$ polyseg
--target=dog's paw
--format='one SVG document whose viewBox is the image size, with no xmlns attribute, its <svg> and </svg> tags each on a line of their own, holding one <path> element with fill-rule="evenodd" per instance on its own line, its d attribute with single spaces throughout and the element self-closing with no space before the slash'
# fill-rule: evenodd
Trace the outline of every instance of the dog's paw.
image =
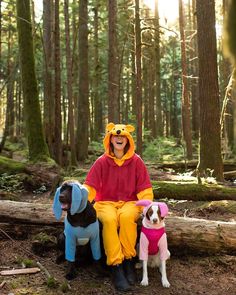
<svg viewBox="0 0 236 295">
<path fill-rule="evenodd" d="M 168 280 L 166 279 L 162 279 L 162 283 L 163 287 L 168 288 L 170 287 L 170 284 Z"/>
<path fill-rule="evenodd" d="M 146 278 L 147 279 L 143 279 L 140 284 L 143 286 L 148 286 L 149 282 L 148 284 L 148 279 Z"/>
<path fill-rule="evenodd" d="M 142 267 L 142 263 L 141 262 L 137 262 L 135 265 L 135 269 L 141 269 Z"/>
</svg>

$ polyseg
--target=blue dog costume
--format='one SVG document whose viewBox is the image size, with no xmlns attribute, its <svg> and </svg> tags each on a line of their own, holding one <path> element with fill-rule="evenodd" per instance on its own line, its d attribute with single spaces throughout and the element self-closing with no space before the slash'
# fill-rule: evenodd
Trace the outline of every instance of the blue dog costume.
<svg viewBox="0 0 236 295">
<path fill-rule="evenodd" d="M 67 261 L 74 262 L 75 260 L 76 245 L 82 244 L 90 241 L 90 245 L 92 253 L 94 260 L 99 260 L 101 257 L 100 241 L 99 232 L 99 224 L 97 220 L 86 227 L 77 226 L 75 227 L 71 225 L 68 220 L 66 215 L 64 222 L 65 226 L 64 233 L 66 238 L 65 249 L 65 257 Z M 72 201 L 70 210 L 70 214 L 72 215 L 80 213 L 86 208 L 87 204 L 88 196 L 88 192 L 86 188 L 82 185 L 78 183 L 69 183 L 68 185 L 72 187 Z M 57 220 L 60 220 L 62 213 L 61 202 L 60 204 L 59 198 L 61 191 L 62 187 L 58 187 L 56 191 L 54 198 L 53 209 L 54 214 Z"/>
</svg>

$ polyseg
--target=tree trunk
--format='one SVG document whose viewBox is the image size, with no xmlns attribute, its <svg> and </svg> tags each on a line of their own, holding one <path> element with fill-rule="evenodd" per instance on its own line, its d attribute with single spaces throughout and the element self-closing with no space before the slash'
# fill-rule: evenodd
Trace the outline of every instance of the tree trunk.
<svg viewBox="0 0 236 295">
<path fill-rule="evenodd" d="M 53 44 L 52 40 L 53 28 L 53 7 L 52 0 L 43 0 L 43 38 L 44 60 L 44 128 L 46 141 L 52 158 L 54 157 L 53 147 L 54 137 L 55 112 L 55 103 L 52 89 L 53 85 L 53 70 L 52 66 L 53 64 L 52 60 L 53 56 Z"/>
<path fill-rule="evenodd" d="M 177 43 L 175 39 L 174 39 L 171 45 L 172 49 L 172 69 L 171 88 L 171 93 L 170 112 L 170 135 L 176 137 L 174 138 L 179 138 L 179 123 L 178 119 L 177 92 L 177 77 L 175 68 L 177 67 L 176 56 L 176 49 Z"/>
<path fill-rule="evenodd" d="M 29 156 L 30 160 L 35 161 L 43 160 L 47 160 L 49 155 L 48 151 L 43 135 L 43 130 L 42 125 L 38 91 L 37 87 L 37 83 L 35 71 L 35 65 L 33 47 L 32 29 L 31 25 L 30 12 L 30 7 L 29 0 L 17 0 L 17 18 L 18 40 L 19 44 L 20 58 L 22 81 L 24 101 L 24 108 L 26 119 L 26 127 L 28 140 Z"/>
<path fill-rule="evenodd" d="M 198 72 L 198 61 L 196 57 L 197 53 L 197 28 L 195 12 L 196 10 L 196 0 L 193 0 L 192 3 L 191 11 L 192 19 L 191 26 L 192 32 L 191 41 L 190 45 L 192 49 L 190 50 L 191 68 L 191 75 L 196 79 L 192 79 L 191 84 L 191 95 L 192 109 L 191 107 L 192 113 L 192 130 L 193 138 L 199 140 L 199 122 L 199 105 L 198 84 L 197 80 Z"/>
<path fill-rule="evenodd" d="M 236 252 L 236 222 L 228 222 L 212 221 L 208 220 L 183 217 L 178 217 L 170 216 L 166 218 L 166 227 L 168 242 L 170 249 L 186 251 L 190 250 L 191 251 L 205 253 L 227 253 L 231 254 Z M 63 218 L 58 222 L 53 215 L 52 210 L 52 204 L 46 204 L 30 203 L 7 201 L 0 201 L 0 220 L 4 225 L 8 222 L 12 224 L 16 224 L 20 227 L 21 224 L 28 226 L 34 223 L 34 227 L 50 226 L 56 227 L 62 225 Z"/>
<path fill-rule="evenodd" d="M 98 39 L 99 33 L 99 19 L 98 15 L 99 9 L 99 3 L 97 3 L 95 8 L 94 6 L 94 72 L 95 70 L 94 79 L 94 126 L 93 130 L 94 130 L 93 138 L 98 141 L 99 140 L 104 129 L 103 126 L 103 100 L 101 95 L 99 91 L 99 85 L 101 77 L 101 66 L 99 60 L 99 37 Z"/>
<path fill-rule="evenodd" d="M 141 35 L 140 18 L 140 14 L 139 0 L 135 0 L 135 63 L 136 85 L 136 105 L 137 109 L 136 110 L 137 138 L 137 152 L 141 157 L 142 155 L 142 90 L 141 69 Z"/>
<path fill-rule="evenodd" d="M 197 0 L 196 2 L 198 35 L 199 70 L 199 89 L 200 111 L 200 152 L 198 168 L 201 174 L 207 174 L 207 170 L 213 171 L 213 175 L 217 180 L 222 181 L 223 179 L 223 169 L 221 153 L 220 115 L 219 90 L 218 82 L 217 61 L 216 41 L 215 20 L 215 4 L 214 0 L 204 1 L 206 0 Z"/>
<path fill-rule="evenodd" d="M 184 28 L 184 17 L 182 0 L 179 0 L 179 22 L 181 41 L 181 55 L 182 77 L 182 121 L 183 137 L 186 144 L 186 156 L 189 161 L 192 157 L 192 147 L 191 130 L 190 109 L 190 104 L 188 90 L 187 72 L 186 53 L 185 35 Z"/>
<path fill-rule="evenodd" d="M 89 137 L 88 133 L 89 125 L 88 127 L 89 117 L 89 78 L 88 67 L 89 69 L 88 60 L 88 4 L 88 0 L 81 0 L 79 3 L 79 64 L 79 87 L 78 110 L 77 133 L 77 160 L 81 161 L 86 159 L 88 154 L 88 149 Z"/>
<path fill-rule="evenodd" d="M 61 67 L 60 62 L 61 64 L 60 49 L 60 36 L 59 15 L 59 0 L 55 0 L 54 15 L 55 26 L 54 31 L 54 56 L 55 78 L 55 115 L 54 128 L 55 132 L 54 147 L 54 157 L 57 163 L 60 165 L 62 164 L 62 138 L 61 140 L 62 132 L 62 127 L 61 106 Z"/>
<path fill-rule="evenodd" d="M 108 27 L 109 33 L 109 39 L 108 62 L 108 122 L 120 123 L 120 117 L 119 94 L 119 64 L 117 47 L 117 28 L 116 30 L 117 22 L 117 0 L 108 0 L 108 9 L 109 29 Z"/>
<path fill-rule="evenodd" d="M 74 113 L 73 94 L 72 73 L 72 62 L 71 58 L 70 37 L 70 26 L 69 19 L 68 4 L 68 0 L 64 0 L 64 7 L 65 25 L 66 47 L 66 56 L 67 78 L 67 85 L 68 107 L 68 126 L 70 138 L 70 145 L 71 159 L 70 163 L 72 166 L 76 166 L 77 162 L 76 158 L 75 139 L 75 135 L 74 131 L 75 127 L 74 118 Z"/>
<path fill-rule="evenodd" d="M 154 20 L 155 26 L 154 24 L 155 30 L 154 37 L 155 43 L 154 48 L 155 54 L 154 58 L 155 64 L 155 82 L 156 88 L 155 86 L 156 102 L 156 125 L 157 136 L 163 136 L 163 121 L 162 114 L 161 93 L 161 89 L 160 68 L 160 61 L 161 57 L 160 52 L 160 33 L 159 16 L 158 5 L 158 1 L 155 1 L 155 16 Z"/>
</svg>

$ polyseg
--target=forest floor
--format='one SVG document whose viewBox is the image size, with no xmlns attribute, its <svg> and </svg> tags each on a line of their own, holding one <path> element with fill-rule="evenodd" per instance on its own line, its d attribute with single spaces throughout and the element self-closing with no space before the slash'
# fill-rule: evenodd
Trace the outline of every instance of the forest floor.
<svg viewBox="0 0 236 295">
<path fill-rule="evenodd" d="M 44 252 L 38 257 L 32 251 L 32 241 L 30 238 L 26 240 L 16 240 L 13 238 L 0 239 L 0 271 L 3 270 L 21 267 L 22 260 L 32 259 L 41 263 L 55 279 L 55 281 L 49 282 L 44 272 L 42 271 L 35 274 L 28 275 L 0 276 L 0 295 L 38 295 L 83 294 L 111 295 L 120 293 L 115 290 L 111 282 L 109 275 L 104 277 L 99 277 L 95 272 L 93 265 L 81 265 L 78 269 L 78 277 L 74 280 L 68 283 L 64 277 L 66 269 L 66 262 L 59 265 L 55 263 L 57 253 L 56 249 Z M 138 281 L 132 291 L 125 294 L 138 294 L 185 295 L 236 295 L 236 256 L 230 255 L 200 256 L 195 253 L 178 255 L 178 253 L 172 253 L 170 260 L 167 263 L 167 273 L 170 284 L 170 288 L 163 288 L 161 284 L 160 275 L 157 269 L 149 269 L 149 286 L 145 287 L 139 285 L 142 274 L 142 269 L 137 269 Z M 170 214 L 174 215 L 226 221 L 236 221 L 236 216 L 234 213 L 223 210 L 217 206 L 201 207 L 201 202 L 181 201 L 173 201 L 169 203 Z M 44 203 L 52 202 L 52 198 L 48 192 L 40 195 L 30 194 L 24 194 L 20 197 L 20 201 L 24 201 Z"/>
</svg>

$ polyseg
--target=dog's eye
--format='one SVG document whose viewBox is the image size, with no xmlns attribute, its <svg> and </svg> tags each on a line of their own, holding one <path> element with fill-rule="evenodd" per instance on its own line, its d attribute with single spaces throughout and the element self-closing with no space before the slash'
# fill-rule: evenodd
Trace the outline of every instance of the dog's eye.
<svg viewBox="0 0 236 295">
<path fill-rule="evenodd" d="M 152 217 L 153 212 L 152 208 L 149 208 L 146 215 L 148 216 L 146 217 L 150 220 L 151 215 Z"/>
</svg>

